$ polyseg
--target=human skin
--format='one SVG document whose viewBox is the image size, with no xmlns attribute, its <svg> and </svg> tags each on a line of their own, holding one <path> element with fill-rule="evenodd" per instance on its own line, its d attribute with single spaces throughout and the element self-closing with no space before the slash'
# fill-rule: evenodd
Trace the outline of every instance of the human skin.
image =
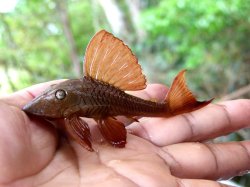
<svg viewBox="0 0 250 187">
<path fill-rule="evenodd" d="M 127 124 L 128 133 L 126 148 L 114 148 L 105 142 L 101 136 L 97 127 L 92 120 L 87 120 L 91 130 L 94 152 L 90 152 L 83 148 L 75 142 L 67 139 L 58 132 L 51 123 L 33 116 L 27 116 L 22 110 L 23 106 L 50 85 L 58 81 L 54 81 L 36 85 L 9 95 L 0 99 L 0 169 L 0 187 L 44 186 L 49 187 L 70 187 L 75 186 L 82 187 L 129 186 L 156 187 L 166 186 L 175 187 L 211 187 L 224 186 L 215 180 L 223 178 L 227 179 L 250 169 L 250 141 L 218 143 L 207 142 L 207 140 L 227 134 L 250 126 L 250 100 L 234 100 L 216 104 L 211 104 L 199 110 L 169 118 L 149 118 L 143 117 L 137 122 L 132 123 L 123 119 Z M 151 84 L 144 91 L 133 92 L 134 95 L 147 99 L 163 100 L 167 92 L 167 88 L 158 84 Z M 59 127 L 63 121 L 58 121 Z"/>
</svg>

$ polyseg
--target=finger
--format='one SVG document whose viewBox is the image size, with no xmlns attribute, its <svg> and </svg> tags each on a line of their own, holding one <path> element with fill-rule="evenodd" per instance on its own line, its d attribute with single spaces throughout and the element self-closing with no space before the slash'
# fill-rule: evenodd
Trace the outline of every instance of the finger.
<svg viewBox="0 0 250 187">
<path fill-rule="evenodd" d="M 161 84 L 150 84 L 148 85 L 147 85 L 146 89 L 139 91 L 130 91 L 126 93 L 128 93 L 137 97 L 139 97 L 148 100 L 162 101 L 164 100 L 167 94 L 168 90 L 169 89 L 165 86 Z"/>
<path fill-rule="evenodd" d="M 242 142 L 233 142 L 217 144 L 186 143 L 177 144 L 171 145 L 165 147 L 160 150 L 158 154 L 169 164 L 172 175 L 182 178 L 190 178 L 211 179 L 215 180 L 220 179 L 227 179 L 233 176 L 245 174 L 250 168 L 250 141 L 244 141 Z"/>
<path fill-rule="evenodd" d="M 30 175 L 33 175 L 39 171 L 46 166 L 53 157 L 56 147 L 57 142 L 55 129 L 44 121 L 38 119 L 32 118 L 28 118 L 19 108 L 11 106 L 3 102 L 0 102 L 0 117 L 1 121 L 0 126 L 0 130 L 1 134 L 0 139 L 0 187 L 2 183 L 10 184 L 11 182 Z"/>
<path fill-rule="evenodd" d="M 141 137 L 145 138 L 149 140 L 155 144 L 161 146 L 187 141 L 203 141 L 233 132 L 239 129 L 244 128 L 249 126 L 250 116 L 248 113 L 250 110 L 250 100 L 244 99 L 236 100 L 223 102 L 218 105 L 214 104 L 211 104 L 199 110 L 189 113 L 184 114 L 169 118 L 140 118 L 140 124 L 136 123 L 131 125 L 129 128 L 133 133 Z"/>
<path fill-rule="evenodd" d="M 178 181 L 177 179 L 178 185 L 180 187 L 208 187 L 231 187 L 228 185 L 224 184 L 214 181 L 209 180 L 205 180 L 199 179 L 201 180 L 195 179 L 179 179 Z"/>
<path fill-rule="evenodd" d="M 30 87 L 24 89 L 16 92 L 7 96 L 0 98 L 0 101 L 2 101 L 10 105 L 19 107 L 20 108 L 26 104 L 28 102 L 45 90 L 45 89 L 54 84 L 60 83 L 61 82 L 65 80 L 53 80 L 55 81 L 51 81 L 34 85 Z"/>
</svg>

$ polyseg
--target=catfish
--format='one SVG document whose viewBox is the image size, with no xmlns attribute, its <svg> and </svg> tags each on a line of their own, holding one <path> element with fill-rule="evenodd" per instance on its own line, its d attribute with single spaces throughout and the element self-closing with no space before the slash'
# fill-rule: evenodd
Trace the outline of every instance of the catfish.
<svg viewBox="0 0 250 187">
<path fill-rule="evenodd" d="M 123 116 L 135 120 L 137 116 L 156 117 L 169 117 L 197 110 L 209 104 L 213 100 L 203 101 L 197 101 L 193 94 L 188 88 L 185 81 L 185 70 L 180 71 L 174 80 L 168 92 L 164 101 L 158 102 L 142 99 L 131 95 L 124 91 L 134 91 L 146 88 L 146 79 L 136 57 L 128 46 L 123 43 L 124 42 L 105 30 L 102 30 L 96 33 L 88 45 L 86 50 L 84 62 L 84 76 L 79 79 L 70 79 L 54 85 L 25 105 L 23 109 L 26 113 L 50 119 L 64 119 L 65 129 L 69 136 L 83 147 L 90 151 L 94 151 L 91 142 L 91 134 L 87 123 L 80 117 L 93 118 L 96 122 L 102 135 L 109 143 L 115 147 L 124 148 L 126 143 L 127 133 L 125 126 L 121 121 L 117 120 L 117 116 Z"/>
</svg>

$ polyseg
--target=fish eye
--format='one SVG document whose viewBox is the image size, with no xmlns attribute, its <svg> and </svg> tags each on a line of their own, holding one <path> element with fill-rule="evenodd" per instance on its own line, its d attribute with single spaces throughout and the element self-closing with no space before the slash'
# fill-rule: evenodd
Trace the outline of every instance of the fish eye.
<svg viewBox="0 0 250 187">
<path fill-rule="evenodd" d="M 59 100 L 61 100 L 65 98 L 67 94 L 66 91 L 65 91 L 61 89 L 57 90 L 55 93 L 55 97 Z"/>
</svg>

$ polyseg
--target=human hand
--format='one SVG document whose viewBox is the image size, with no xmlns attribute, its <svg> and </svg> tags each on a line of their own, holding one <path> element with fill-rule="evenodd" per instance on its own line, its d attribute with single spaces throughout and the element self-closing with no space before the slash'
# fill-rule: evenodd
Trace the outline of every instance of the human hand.
<svg viewBox="0 0 250 187">
<path fill-rule="evenodd" d="M 138 123 L 133 123 L 127 126 L 129 132 L 126 147 L 121 149 L 112 147 L 103 141 L 93 122 L 89 120 L 95 152 L 89 152 L 76 143 L 59 137 L 54 127 L 46 121 L 35 117 L 28 116 L 21 110 L 22 106 L 32 99 L 47 87 L 56 82 L 50 82 L 37 85 L 15 93 L 0 100 L 0 133 L 0 186 L 66 186 L 127 186 L 142 186 L 148 187 L 169 186 L 174 187 L 187 186 L 223 186 L 214 180 L 222 178 L 228 178 L 250 169 L 250 141 L 214 144 L 205 142 L 206 140 L 226 134 L 248 126 L 250 119 L 249 113 L 250 109 L 250 100 L 239 100 L 224 102 L 219 105 L 211 104 L 197 111 L 169 118 L 140 118 Z M 165 97 L 167 90 L 163 85 L 149 85 L 146 90 L 134 93 L 138 96 L 145 98 L 156 98 L 160 100 Z"/>
</svg>

